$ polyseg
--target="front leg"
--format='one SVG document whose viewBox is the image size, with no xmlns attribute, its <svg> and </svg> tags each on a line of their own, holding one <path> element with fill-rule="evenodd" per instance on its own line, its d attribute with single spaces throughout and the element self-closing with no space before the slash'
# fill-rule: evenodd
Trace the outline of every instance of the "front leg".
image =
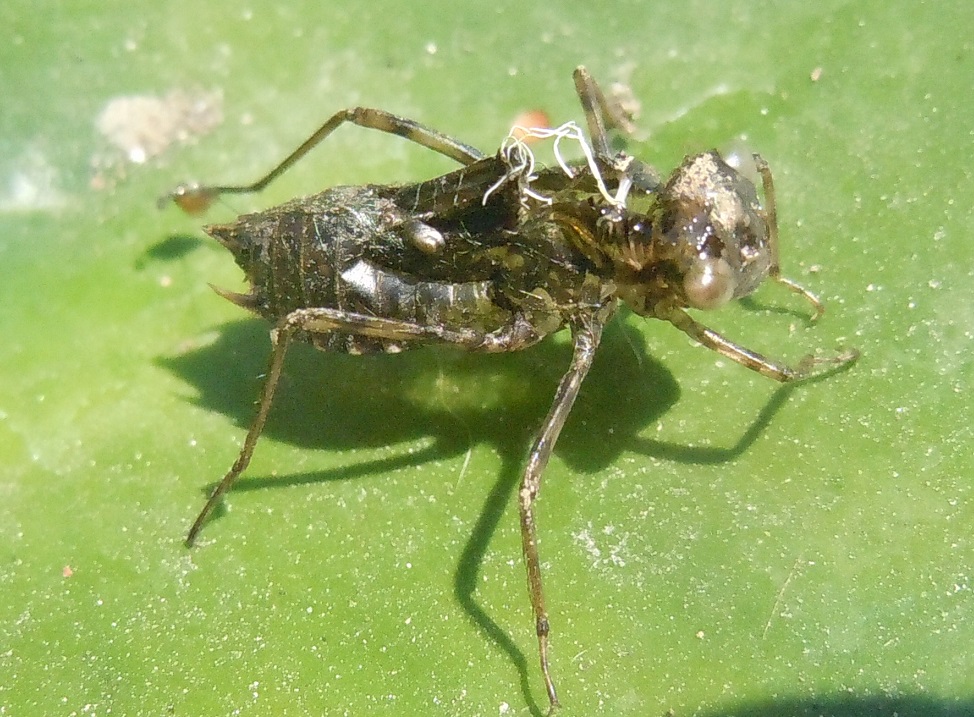
<svg viewBox="0 0 974 717">
<path fill-rule="evenodd" d="M 804 356 L 794 368 L 770 359 L 758 353 L 731 341 L 719 333 L 698 322 L 683 310 L 674 308 L 667 311 L 659 311 L 656 316 L 669 322 L 706 347 L 762 375 L 782 383 L 796 382 L 818 377 L 837 371 L 857 360 L 860 353 L 854 349 L 846 349 L 833 356 L 826 357 Z"/>
</svg>

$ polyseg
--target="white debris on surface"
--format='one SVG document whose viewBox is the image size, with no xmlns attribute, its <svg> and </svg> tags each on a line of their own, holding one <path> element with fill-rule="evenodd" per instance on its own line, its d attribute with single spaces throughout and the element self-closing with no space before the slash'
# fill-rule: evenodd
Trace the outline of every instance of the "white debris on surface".
<svg viewBox="0 0 974 717">
<path fill-rule="evenodd" d="M 218 91 L 190 91 L 175 89 L 162 96 L 146 95 L 127 95 L 111 98 L 95 120 L 97 131 L 123 153 L 129 162 L 140 164 L 163 153 L 174 143 L 184 143 L 209 132 L 223 121 L 222 93 Z"/>
</svg>

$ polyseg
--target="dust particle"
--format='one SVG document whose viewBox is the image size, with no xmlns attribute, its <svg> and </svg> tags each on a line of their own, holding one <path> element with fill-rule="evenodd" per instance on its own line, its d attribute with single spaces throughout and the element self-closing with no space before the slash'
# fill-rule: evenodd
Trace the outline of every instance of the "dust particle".
<svg viewBox="0 0 974 717">
<path fill-rule="evenodd" d="M 144 95 L 129 95 L 117 97 L 109 101 L 96 119 L 96 128 L 109 143 L 122 151 L 129 162 L 140 164 L 163 153 L 174 143 L 185 143 L 209 132 L 223 121 L 221 92 L 188 91 L 175 89 L 162 96 Z"/>
</svg>

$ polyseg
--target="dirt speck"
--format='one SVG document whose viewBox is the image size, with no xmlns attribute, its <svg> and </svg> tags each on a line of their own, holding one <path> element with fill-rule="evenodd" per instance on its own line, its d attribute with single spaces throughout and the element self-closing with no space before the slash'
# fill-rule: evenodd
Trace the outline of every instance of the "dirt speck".
<svg viewBox="0 0 974 717">
<path fill-rule="evenodd" d="M 90 162 L 92 172 L 90 187 L 96 190 L 110 190 L 127 176 L 129 167 L 134 164 L 143 164 L 164 154 L 174 146 L 191 142 L 211 131 L 223 121 L 222 95 L 220 91 L 191 91 L 175 89 L 163 95 L 126 95 L 113 98 L 102 109 L 95 121 L 95 128 L 108 145 L 100 148 L 92 155 Z"/>
<path fill-rule="evenodd" d="M 123 152 L 127 160 L 133 163 L 142 163 L 163 153 L 175 143 L 185 143 L 209 132 L 223 121 L 222 104 L 222 93 L 175 89 L 162 96 L 144 95 L 128 95 L 116 97 L 108 102 L 96 119 L 96 129 L 110 144 Z"/>
</svg>

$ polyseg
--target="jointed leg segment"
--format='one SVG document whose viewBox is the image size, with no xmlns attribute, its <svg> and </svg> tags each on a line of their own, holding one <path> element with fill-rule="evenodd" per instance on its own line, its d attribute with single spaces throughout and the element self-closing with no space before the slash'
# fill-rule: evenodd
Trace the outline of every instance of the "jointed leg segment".
<svg viewBox="0 0 974 717">
<path fill-rule="evenodd" d="M 656 191 L 661 183 L 656 170 L 640 160 L 624 153 L 614 154 L 610 150 L 607 133 L 609 127 L 627 130 L 629 124 L 609 103 L 597 82 L 584 67 L 578 67 L 573 74 L 576 90 L 586 118 L 592 146 L 596 157 L 607 173 L 619 182 L 619 199 L 623 201 L 631 186 L 645 193 Z"/>
<path fill-rule="evenodd" d="M 549 623 L 545 602 L 537 537 L 537 531 L 533 507 L 540 491 L 543 474 L 552 454 L 554 446 L 578 394 L 581 385 L 590 368 L 601 337 L 602 324 L 594 320 L 583 326 L 573 326 L 574 350 L 571 365 L 559 384 L 553 403 L 533 444 L 519 490 L 519 502 L 522 544 L 528 580 L 529 593 L 535 617 L 541 668 L 552 712 L 559 706 L 557 693 L 550 671 L 548 656 Z"/>
<path fill-rule="evenodd" d="M 771 279 L 806 299 L 813 307 L 812 321 L 819 319 L 824 312 L 824 305 L 816 295 L 798 283 L 783 276 L 780 269 L 779 240 L 777 217 L 776 197 L 771 170 L 768 164 L 761 155 L 754 153 L 753 158 L 757 168 L 762 178 L 765 200 L 765 211 L 769 232 L 769 250 L 770 258 L 769 275 Z"/>
<path fill-rule="evenodd" d="M 731 341 L 715 331 L 698 322 L 681 309 L 673 309 L 660 313 L 657 317 L 666 320 L 706 347 L 762 375 L 782 383 L 800 381 L 826 374 L 839 369 L 857 359 L 859 355 L 857 351 L 848 349 L 834 356 L 822 358 L 811 355 L 804 356 L 794 368 L 775 361 Z"/>
<path fill-rule="evenodd" d="M 211 186 L 181 185 L 160 200 L 160 204 L 171 199 L 186 211 L 193 213 L 204 211 L 221 195 L 259 192 L 302 158 L 312 149 L 344 123 L 349 122 L 359 126 L 401 136 L 413 142 L 451 158 L 464 165 L 469 165 L 483 158 L 483 154 L 477 149 L 419 123 L 382 110 L 370 108 L 357 107 L 338 111 L 296 149 L 267 174 L 249 185 Z"/>
<path fill-rule="evenodd" d="M 281 374 L 286 353 L 291 342 L 299 332 L 321 334 L 335 331 L 395 341 L 418 341 L 426 343 L 448 343 L 468 350 L 491 352 L 520 350 L 535 343 L 544 337 L 520 316 L 514 316 L 508 325 L 490 333 L 468 329 L 450 329 L 436 325 L 425 325 L 324 308 L 306 308 L 293 311 L 280 321 L 271 333 L 272 351 L 269 365 L 258 403 L 258 409 L 237 459 L 214 490 L 193 524 L 186 538 L 186 545 L 191 546 L 213 510 L 248 466 L 258 439 L 264 428 Z"/>
</svg>

